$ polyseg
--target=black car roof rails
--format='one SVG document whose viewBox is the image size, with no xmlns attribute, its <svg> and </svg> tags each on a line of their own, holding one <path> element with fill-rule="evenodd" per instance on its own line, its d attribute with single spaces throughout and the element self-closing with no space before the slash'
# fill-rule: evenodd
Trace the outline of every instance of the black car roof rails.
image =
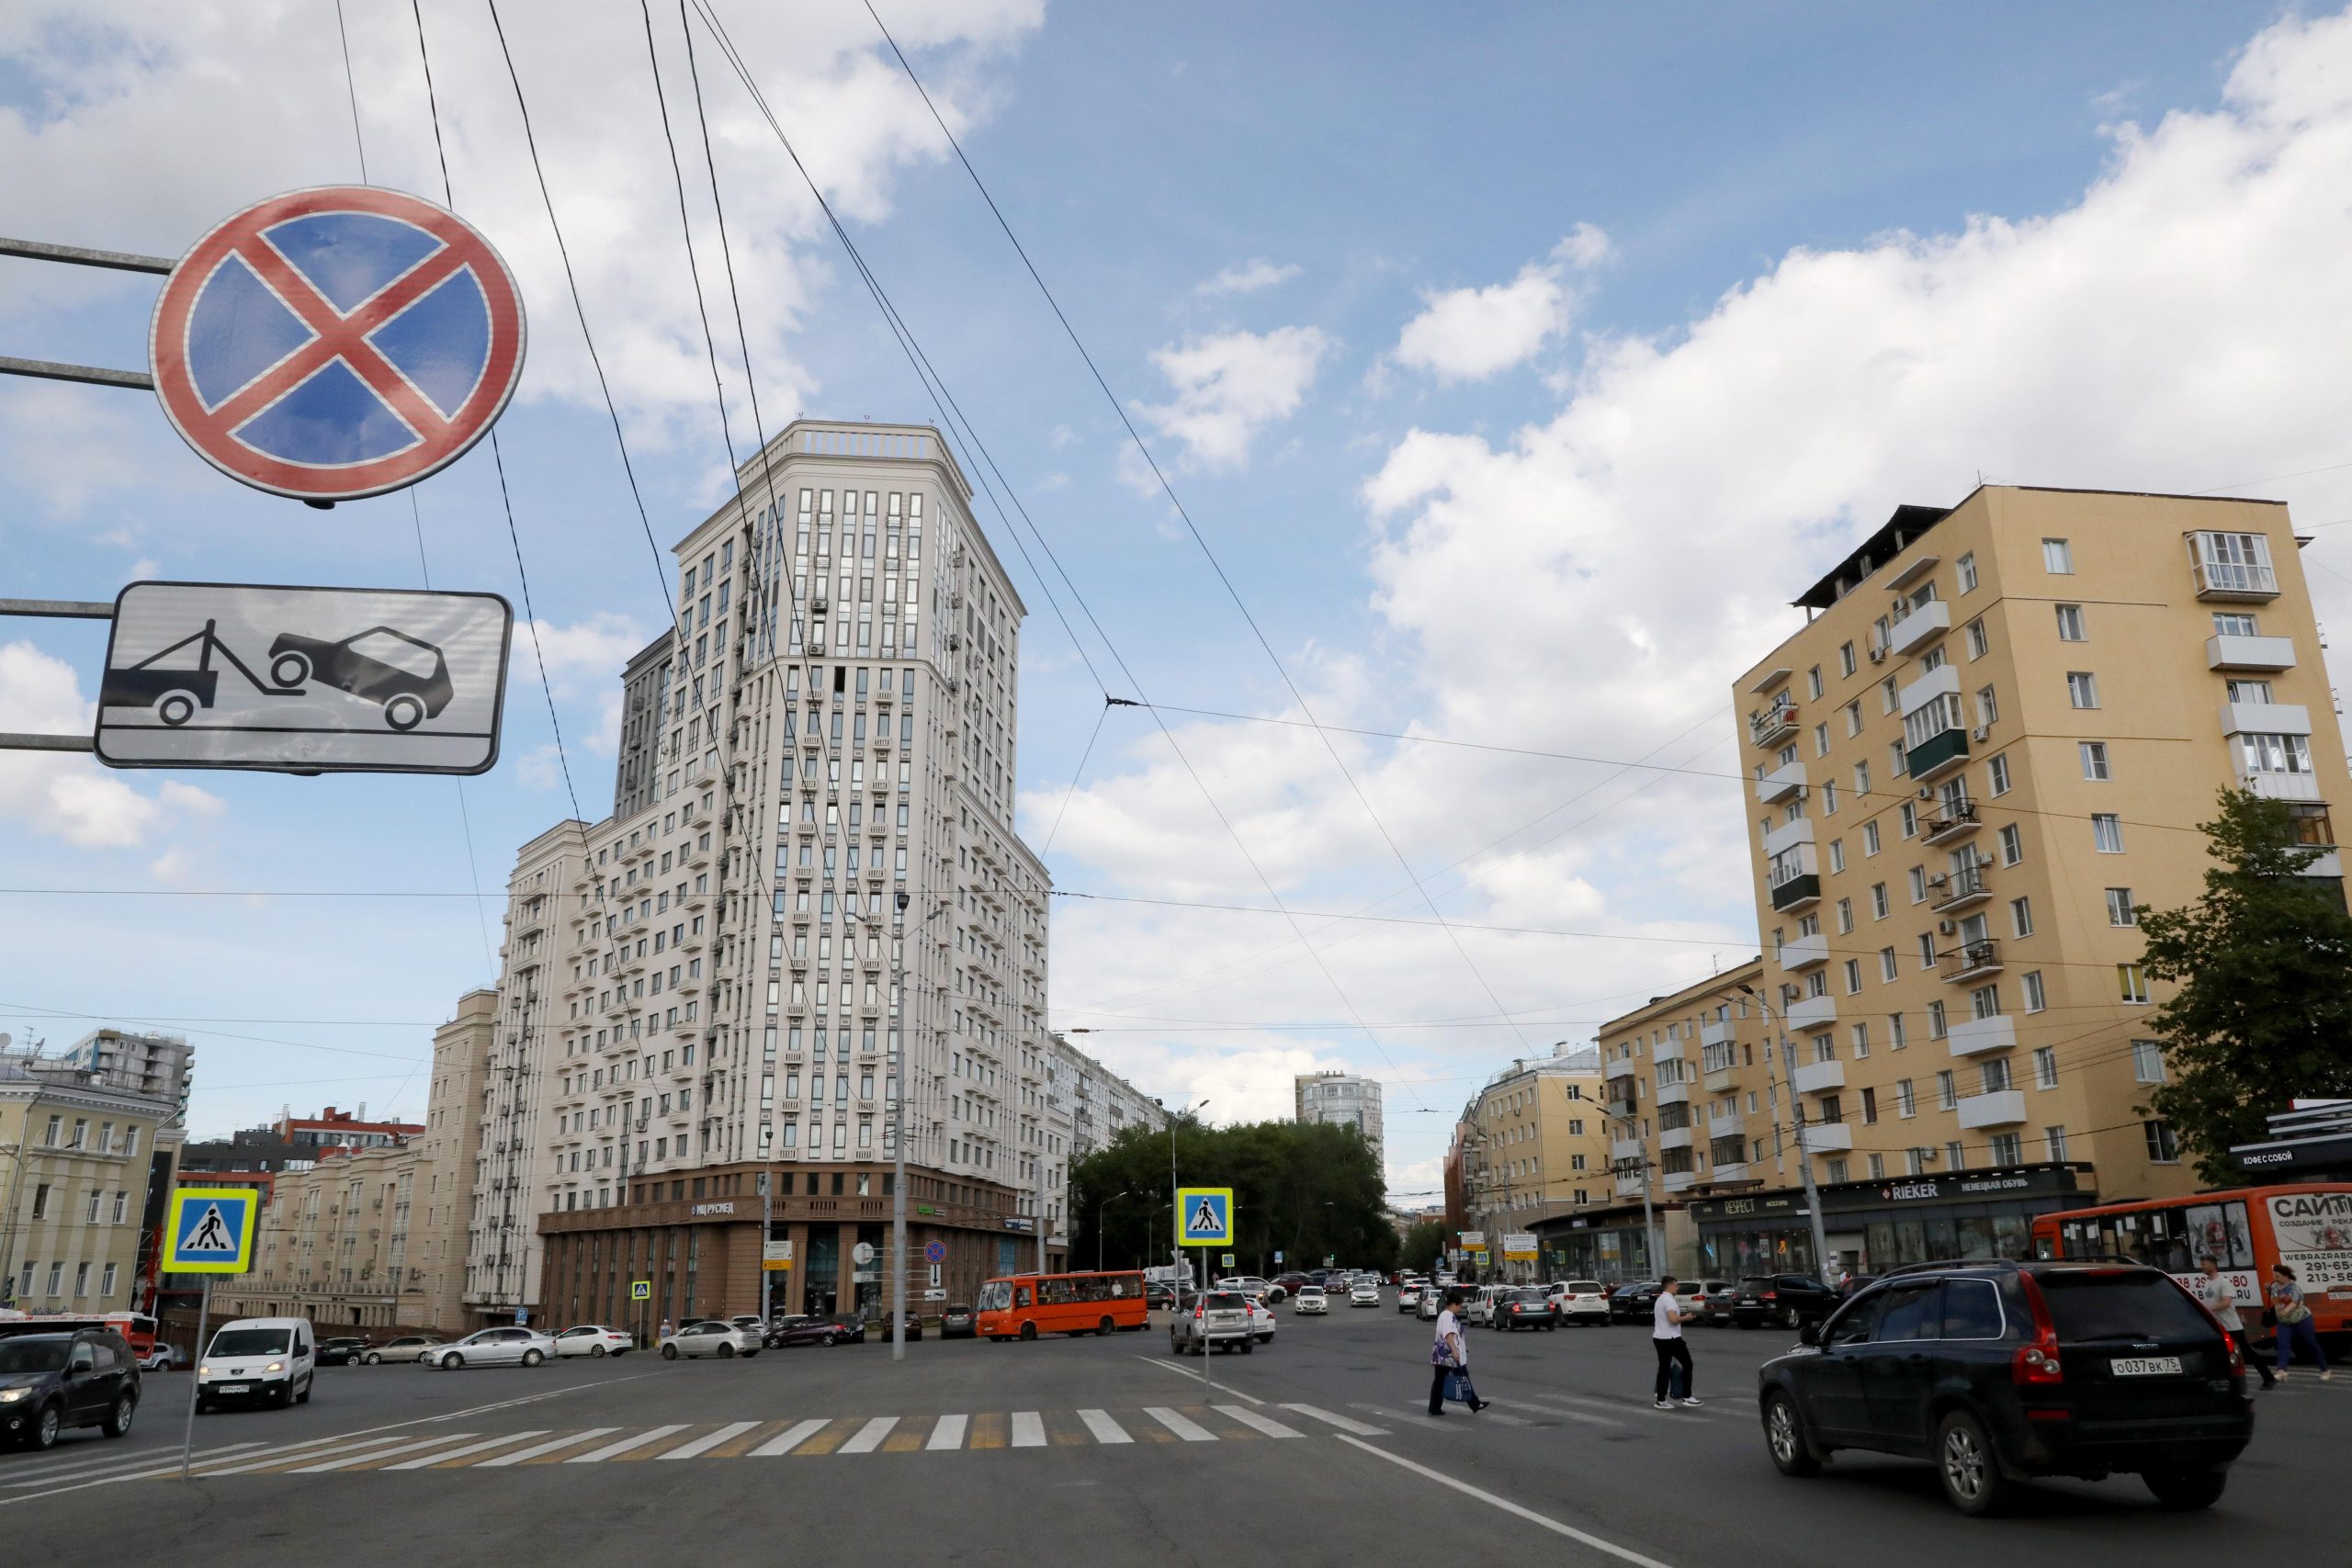
<svg viewBox="0 0 2352 1568">
<path fill-rule="evenodd" d="M 2016 1259 L 2009 1258 L 1955 1259 L 1900 1265 L 1887 1270 L 1883 1279 L 1926 1272 L 1973 1269 L 1996 1269 L 2014 1271 L 2042 1264 L 2089 1264 L 2150 1267 L 2143 1260 L 2121 1255 L 2102 1253 L 2076 1255 L 2057 1258 Z"/>
</svg>

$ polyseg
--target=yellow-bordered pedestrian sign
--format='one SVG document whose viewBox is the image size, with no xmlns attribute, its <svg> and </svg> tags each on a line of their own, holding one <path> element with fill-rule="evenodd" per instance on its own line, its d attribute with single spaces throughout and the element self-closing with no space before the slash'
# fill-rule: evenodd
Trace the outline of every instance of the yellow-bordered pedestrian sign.
<svg viewBox="0 0 2352 1568">
<path fill-rule="evenodd" d="M 190 1188 L 175 1190 L 168 1208 L 163 1271 L 239 1274 L 250 1269 L 259 1201 L 257 1190 L 246 1188 L 217 1189 Z"/>
<path fill-rule="evenodd" d="M 1234 1245 L 1232 1227 L 1233 1190 L 1230 1187 L 1178 1188 L 1179 1241 L 1182 1246 L 1227 1247 Z"/>
<path fill-rule="evenodd" d="M 650 1301 L 650 1280 L 631 1280 L 630 1300 L 638 1302 Z"/>
</svg>

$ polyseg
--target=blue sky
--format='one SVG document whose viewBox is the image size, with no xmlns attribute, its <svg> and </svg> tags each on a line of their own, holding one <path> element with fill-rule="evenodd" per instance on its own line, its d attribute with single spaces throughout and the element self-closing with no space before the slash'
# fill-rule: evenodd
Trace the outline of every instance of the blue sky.
<svg viewBox="0 0 2352 1568">
<path fill-rule="evenodd" d="M 1343 923 L 1299 949 L 1280 917 L 1065 901 L 1055 911 L 1056 1015 L 1151 1092 L 1211 1097 L 1214 1115 L 1281 1114 L 1291 1071 L 1341 1065 L 1389 1077 L 1392 1179 L 1425 1189 L 1453 1109 L 1493 1069 L 1753 949 L 1730 744 L 1728 679 L 1793 626 L 1785 600 L 1896 502 L 1955 500 L 1982 473 L 1997 479 L 2203 490 L 2346 462 L 2340 367 L 2306 363 L 2309 321 L 2340 318 L 2346 26 L 2250 6 L 1573 7 L 1053 7 L 998 3 L 882 7 L 1316 715 L 1327 723 L 1690 767 L 1680 776 L 1345 739 L 1369 813 L 1311 730 L 1173 716 L 1193 764 L 1287 901 L 1428 919 L 1414 877 L 1459 920 L 1593 933 L 1576 939 Z M 8 887 L 142 889 L 158 897 L 8 893 L 0 1027 L 68 1042 L 96 1017 L 182 1021 L 203 1044 L 196 1125 L 207 1134 L 319 1102 L 423 1108 L 415 1064 L 458 991 L 490 977 L 498 888 L 515 846 L 571 809 L 535 670 L 519 667 L 497 772 L 460 787 L 443 780 L 120 774 L 47 760 L 0 759 L 0 860 Z M 1110 410 L 854 4 L 723 12 L 764 91 L 1121 655 L 1159 702 L 1296 719 L 1284 682 L 1134 458 Z M 33 237 L 172 254 L 244 201 L 359 173 L 331 7 L 110 4 L 20 6 L 0 27 L 0 205 Z M 12 594 L 107 598 L 133 574 L 398 586 L 459 586 L 521 594 L 486 446 L 413 493 L 317 513 L 234 486 L 196 460 L 139 393 L 0 386 L 0 537 Z M 660 595 L 481 10 L 426 5 L 458 209 L 487 229 L 526 280 L 533 358 L 501 436 L 573 789 L 591 818 L 609 808 L 614 672 L 662 615 Z M 656 536 L 664 546 L 708 511 L 726 469 L 638 17 L 517 3 L 503 8 Z M 983 501 L 1031 606 L 1021 731 L 1024 825 L 1068 891 L 1265 906 L 1265 890 L 1143 715 L 1115 711 L 1071 793 L 1102 696 Z M 705 46 L 700 56 L 765 419 L 933 416 L 776 147 Z M 7 353 L 140 365 L 153 282 L 0 263 L 0 343 Z M 406 6 L 347 5 L 371 175 L 437 198 L 440 183 Z M 0 626 L 0 728 L 70 728 L 91 694 L 104 643 L 90 627 Z M 2267 484 L 2307 525 L 2352 515 L 2352 485 L 2333 470 Z M 678 17 L 654 9 L 673 114 L 684 110 Z M 2314 572 L 2324 614 L 2352 612 L 2352 581 Z M 2308 558 L 2352 575 L 2352 549 L 2324 531 Z M 707 269 L 716 238 L 701 195 L 689 199 Z M 732 378 L 735 442 L 748 450 L 749 407 Z M 288 888 L 369 897 L 223 897 Z"/>
</svg>

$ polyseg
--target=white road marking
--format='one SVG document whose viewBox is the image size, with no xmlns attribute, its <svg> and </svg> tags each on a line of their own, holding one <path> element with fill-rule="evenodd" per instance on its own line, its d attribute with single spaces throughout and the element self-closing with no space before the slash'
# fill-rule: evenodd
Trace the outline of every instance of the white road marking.
<svg viewBox="0 0 2352 1568">
<path fill-rule="evenodd" d="M 1208 1442 L 1216 1440 L 1216 1436 L 1173 1410 L 1163 1407 L 1145 1407 L 1144 1414 L 1151 1417 L 1175 1435 L 1188 1442 Z"/>
<path fill-rule="evenodd" d="M 405 1471 L 420 1469 L 464 1458 L 531 1438 L 545 1436 L 548 1429 L 531 1429 L 484 1439 L 453 1450 L 427 1455 L 384 1467 L 387 1471 Z"/>
<path fill-rule="evenodd" d="M 1196 1383 L 1202 1382 L 1196 1374 L 1154 1356 L 1134 1355 L 1134 1359 Z M 1214 1395 L 1227 1395 L 1245 1400 L 1253 1404 L 1263 1405 L 1269 1402 L 1264 1399 L 1234 1388 L 1218 1388 L 1211 1382 L 1208 1391 Z"/>
<path fill-rule="evenodd" d="M 340 1471 L 357 1464 L 434 1448 L 444 1448 L 450 1442 L 470 1438 L 473 1433 L 447 1433 L 330 1460 L 321 1463 L 302 1466 L 285 1472 L 292 1474 L 311 1474 Z"/>
<path fill-rule="evenodd" d="M 1611 1427 L 1623 1427 L 1623 1423 L 1611 1418 L 1540 1404 L 1531 1400 L 1521 1399 L 1513 1402 L 1522 1407 L 1546 1415 L 1584 1424 Z"/>
<path fill-rule="evenodd" d="M 968 1420 L 967 1414 L 943 1415 L 924 1445 L 926 1451 L 959 1450 L 966 1436 Z"/>
<path fill-rule="evenodd" d="M 1132 1443 L 1135 1439 L 1104 1411 L 1100 1409 L 1080 1409 L 1077 1414 L 1099 1443 L 1108 1445 Z"/>
<path fill-rule="evenodd" d="M 1342 1434 L 1338 1440 L 1551 1531 L 1581 1543 L 1639 1568 L 1670 1568 L 1659 1561 L 1542 1515 L 1521 1506 L 1390 1451 Z"/>
<path fill-rule="evenodd" d="M 836 1451 L 843 1454 L 873 1452 L 897 1425 L 898 1416 L 880 1416 L 870 1419 Z"/>
<path fill-rule="evenodd" d="M 770 1457 L 786 1454 L 831 1424 L 830 1418 L 813 1418 L 800 1421 L 783 1433 L 752 1450 L 749 1457 Z"/>
<path fill-rule="evenodd" d="M 670 1424 L 653 1427 L 630 1437 L 620 1438 L 585 1453 L 570 1457 L 563 1463 L 597 1463 L 642 1447 L 686 1428 L 686 1424 Z"/>
<path fill-rule="evenodd" d="M 1388 1436 L 1386 1429 L 1374 1427 L 1308 1404 L 1289 1403 L 1282 1404 L 1281 1408 L 1318 1420 L 1340 1428 L 1342 1432 L 1363 1436 Z"/>
<path fill-rule="evenodd" d="M 207 1477 L 243 1474 L 297 1461 L 300 1459 L 322 1458 L 364 1450 L 374 1450 L 399 1440 L 390 1437 L 376 1437 L 337 1447 L 311 1449 L 299 1455 L 281 1450 L 269 1453 L 253 1461 L 204 1469 L 198 1472 Z M 167 1471 L 156 1473 L 176 1473 L 177 1466 L 174 1465 Z"/>
<path fill-rule="evenodd" d="M 616 1431 L 616 1427 L 599 1427 L 555 1438 L 525 1450 L 501 1455 L 484 1461 L 479 1468 L 501 1467 L 513 1465 Z"/>
<path fill-rule="evenodd" d="M 93 1460 L 88 1456 L 76 1456 L 67 1463 L 20 1472 L 12 1469 L 6 1485 L 13 1490 L 48 1484 L 55 1481 L 88 1479 L 111 1473 L 151 1467 L 157 1462 L 153 1452 L 143 1452 L 134 1458 L 116 1457 L 110 1460 Z M 263 1446 L 258 1439 L 203 1450 L 193 1461 L 198 1465 Z"/>
<path fill-rule="evenodd" d="M 659 1456 L 662 1460 L 680 1460 L 698 1457 L 724 1442 L 752 1429 L 761 1423 L 754 1421 L 738 1421 L 723 1427 L 713 1432 Z"/>
<path fill-rule="evenodd" d="M 1035 1412 L 1014 1412 L 1011 1417 L 1011 1448 L 1034 1448 L 1046 1446 L 1047 1440 L 1040 1415 Z"/>
<path fill-rule="evenodd" d="M 1300 1438 L 1304 1434 L 1295 1429 L 1243 1407 L 1231 1405 L 1216 1404 L 1210 1407 L 1231 1419 L 1270 1437 L 1279 1438 Z"/>
</svg>

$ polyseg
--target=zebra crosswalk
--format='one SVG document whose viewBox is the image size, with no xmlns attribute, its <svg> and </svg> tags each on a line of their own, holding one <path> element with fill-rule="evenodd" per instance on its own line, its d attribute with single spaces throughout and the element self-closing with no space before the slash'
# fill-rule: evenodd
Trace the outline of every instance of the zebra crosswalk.
<svg viewBox="0 0 2352 1568">
<path fill-rule="evenodd" d="M 500 1435 L 454 1431 L 399 1439 L 322 1440 L 292 1451 L 225 1453 L 195 1465 L 198 1476 L 331 1473 L 338 1477 L 376 1471 L 410 1472 L 552 1464 L 582 1465 L 690 1460 L 809 1459 L 1089 1447 L 1134 1450 L 1156 1444 L 1198 1444 L 1297 1439 L 1329 1429 L 1361 1435 L 1386 1435 L 1385 1428 L 1309 1405 L 1287 1404 L 1266 1410 L 1216 1403 L 1112 1410 L 972 1412 L 922 1416 L 788 1416 L 764 1420 L 526 1429 Z"/>
</svg>

